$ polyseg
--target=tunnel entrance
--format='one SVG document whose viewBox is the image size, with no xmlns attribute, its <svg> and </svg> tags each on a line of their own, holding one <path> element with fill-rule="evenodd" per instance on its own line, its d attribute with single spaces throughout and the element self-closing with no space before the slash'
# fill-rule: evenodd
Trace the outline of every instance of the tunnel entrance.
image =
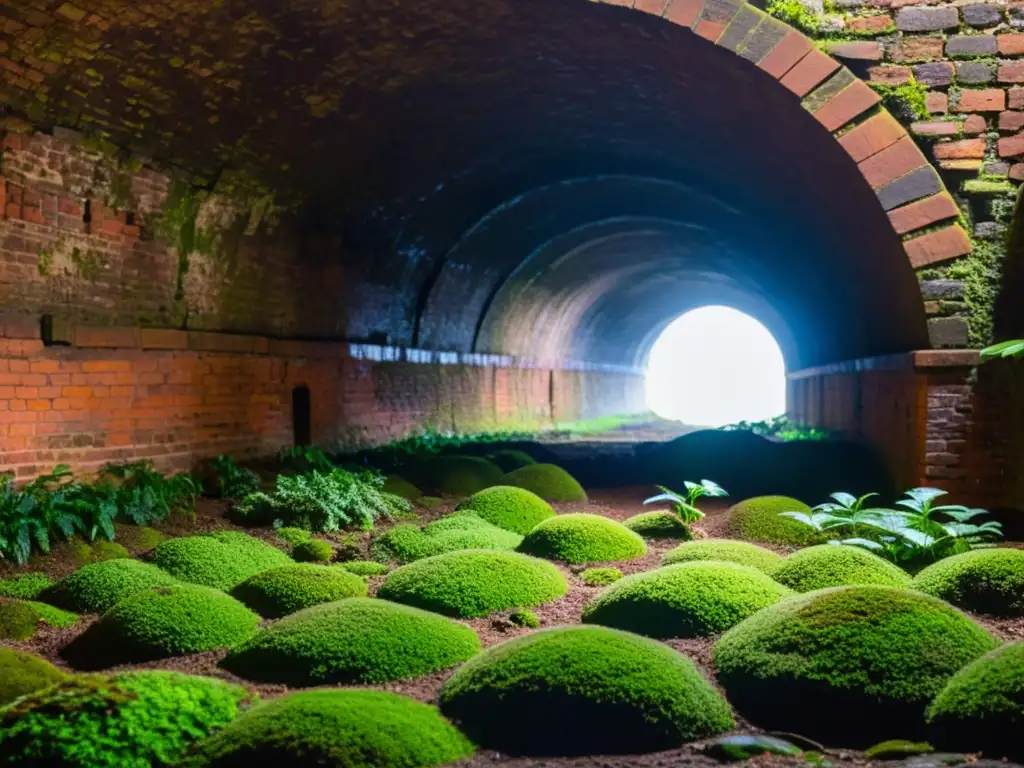
<svg viewBox="0 0 1024 768">
<path fill-rule="evenodd" d="M 688 311 L 668 324 L 651 347 L 646 369 L 646 396 L 649 409 L 662 418 L 694 426 L 717 427 L 742 421 L 753 422 L 772 418 L 785 413 L 785 361 L 779 344 L 769 330 L 756 319 L 732 307 L 713 305 Z"/>
</svg>

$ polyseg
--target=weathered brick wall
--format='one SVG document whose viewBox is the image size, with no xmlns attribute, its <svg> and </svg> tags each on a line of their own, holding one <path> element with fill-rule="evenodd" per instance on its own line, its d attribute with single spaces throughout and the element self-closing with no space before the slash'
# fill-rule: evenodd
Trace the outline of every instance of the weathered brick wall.
<svg viewBox="0 0 1024 768">
<path fill-rule="evenodd" d="M 565 371 L 480 364 L 415 363 L 368 359 L 349 344 L 277 341 L 261 337 L 160 330 L 77 328 L 74 335 L 80 346 L 44 346 L 32 327 L 15 318 L 0 329 L 0 468 L 28 478 L 61 462 L 87 472 L 111 461 L 150 459 L 161 469 L 186 468 L 197 458 L 225 453 L 240 457 L 269 455 L 293 444 L 292 391 L 296 386 L 310 388 L 312 441 L 325 446 L 349 447 L 377 444 L 427 428 L 468 432 L 506 427 L 537 428 L 553 422 L 644 410 L 642 376 L 604 371 Z"/>
</svg>

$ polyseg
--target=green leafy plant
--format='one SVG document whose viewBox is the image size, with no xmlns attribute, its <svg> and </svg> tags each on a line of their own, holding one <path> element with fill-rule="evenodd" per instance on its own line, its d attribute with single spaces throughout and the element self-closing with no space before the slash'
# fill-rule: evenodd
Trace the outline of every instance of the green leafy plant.
<svg viewBox="0 0 1024 768">
<path fill-rule="evenodd" d="M 260 479 L 257 473 L 249 469 L 238 466 L 229 456 L 221 455 L 211 463 L 210 467 L 213 474 L 216 495 L 221 498 L 230 499 L 240 499 L 258 490 L 260 485 Z"/>
<path fill-rule="evenodd" d="M 983 348 L 980 352 L 982 361 L 1005 358 L 1019 358 L 1024 357 L 1024 340 L 1017 339 L 1003 342 Z"/>
<path fill-rule="evenodd" d="M 383 492 L 384 478 L 378 474 L 366 471 L 352 473 L 339 468 L 326 473 L 316 470 L 300 475 L 278 475 L 274 494 L 254 493 L 247 496 L 235 507 L 236 513 L 246 521 L 257 525 L 279 520 L 281 525 L 299 527 L 307 530 L 331 532 L 354 526 L 370 529 L 377 518 L 389 518 L 400 512 L 409 512 L 412 506 L 406 499 Z"/>
<path fill-rule="evenodd" d="M 100 471 L 101 485 L 108 479 L 116 489 L 117 504 L 122 515 L 138 525 L 147 525 L 152 522 L 166 519 L 170 514 L 181 514 L 187 517 L 193 517 L 199 489 L 194 480 L 184 473 L 168 477 L 156 471 L 148 460 L 118 465 L 107 465 Z"/>
<path fill-rule="evenodd" d="M 907 491 L 904 498 L 896 501 L 896 508 L 868 508 L 865 503 L 878 494 L 871 494 L 858 498 L 846 493 L 832 493 L 833 501 L 815 507 L 811 512 L 784 512 L 780 514 L 824 533 L 850 534 L 848 538 L 833 539 L 833 543 L 858 546 L 874 551 L 908 567 L 915 567 L 973 549 L 989 546 L 992 539 L 1002 537 L 1001 524 L 992 520 L 976 524 L 969 521 L 986 514 L 986 510 L 958 505 L 936 505 L 934 501 L 947 493 L 939 489 L 923 487 Z"/>
<path fill-rule="evenodd" d="M 685 525 L 689 525 L 703 518 L 704 514 L 695 505 L 698 499 L 705 497 L 723 497 L 728 495 L 726 491 L 715 483 L 706 479 L 696 483 L 684 480 L 686 495 L 681 495 L 663 486 L 656 486 L 664 493 L 645 499 L 644 504 L 667 502 L 672 504 L 675 512 Z"/>
<path fill-rule="evenodd" d="M 327 475 L 337 467 L 334 463 L 321 448 L 314 446 L 296 446 L 280 451 L 279 460 L 284 470 L 300 474 L 304 474 L 316 471 Z"/>
<path fill-rule="evenodd" d="M 818 441 L 831 439 L 832 435 L 830 431 L 820 428 L 803 426 L 783 415 L 769 419 L 755 422 L 742 421 L 722 427 L 722 431 L 748 431 L 754 434 L 766 437 L 771 437 L 787 442 L 806 440 Z"/>
</svg>

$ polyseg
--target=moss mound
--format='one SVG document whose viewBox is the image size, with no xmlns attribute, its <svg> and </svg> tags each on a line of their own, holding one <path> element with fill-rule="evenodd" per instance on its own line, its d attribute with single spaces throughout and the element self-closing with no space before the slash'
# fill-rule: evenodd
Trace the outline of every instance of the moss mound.
<svg viewBox="0 0 1024 768">
<path fill-rule="evenodd" d="M 520 534 L 528 533 L 538 524 L 556 514 L 547 502 L 535 494 L 527 490 L 510 486 L 494 486 L 474 494 L 457 508 L 471 511 L 486 521 L 501 528 Z"/>
<path fill-rule="evenodd" d="M 761 496 L 745 500 L 733 506 L 730 511 L 730 525 L 736 533 L 744 538 L 761 542 L 800 546 L 823 543 L 824 537 L 809 527 L 789 518 L 780 516 L 781 512 L 793 511 L 797 512 L 810 513 L 811 509 L 808 505 L 796 499 L 783 496 Z"/>
<path fill-rule="evenodd" d="M 327 690 L 295 693 L 254 707 L 199 747 L 194 757 L 184 764 L 188 768 L 264 765 L 329 765 L 350 768 L 408 768 L 446 764 L 472 755 L 474 746 L 431 707 L 398 695 L 378 691 Z"/>
<path fill-rule="evenodd" d="M 914 586 L 920 591 L 940 598 L 971 611 L 1005 617 L 1024 616 L 1024 550 L 994 548 L 976 550 L 946 558 L 922 570 L 914 579 Z"/>
<path fill-rule="evenodd" d="M 320 563 L 330 562 L 334 556 L 334 550 L 331 544 L 325 540 L 317 539 L 312 539 L 305 541 L 296 543 L 292 549 L 292 556 L 297 562 Z"/>
<path fill-rule="evenodd" d="M 516 449 L 505 449 L 496 452 L 488 457 L 491 461 L 499 467 L 503 472 L 507 473 L 528 465 L 532 465 L 537 463 L 534 458 L 524 451 Z"/>
<path fill-rule="evenodd" d="M 758 569 L 770 574 L 784 559 L 773 551 L 746 542 L 723 539 L 707 539 L 698 541 L 684 543 L 664 555 L 663 563 L 668 565 L 698 560 L 708 560 L 732 562 Z"/>
<path fill-rule="evenodd" d="M 0 598 L 0 639 L 11 640 L 24 640 L 33 636 L 41 624 L 60 628 L 73 626 L 78 620 L 80 616 L 40 602 L 7 598 Z"/>
<path fill-rule="evenodd" d="M 382 575 L 388 573 L 389 569 L 383 564 L 373 561 L 351 561 L 339 564 L 341 568 L 350 573 L 363 577 Z"/>
<path fill-rule="evenodd" d="M 363 598 L 352 598 L 309 608 L 286 617 L 261 631 L 230 654 L 222 663 L 225 668 L 248 679 L 297 685 L 377 683 L 418 676 L 453 666 L 473 656 L 480 648 L 479 639 L 470 628 L 435 614 L 382 600 Z"/>
<path fill-rule="evenodd" d="M 219 531 L 212 534 L 171 539 L 157 546 L 153 552 L 153 562 L 168 573 L 183 581 L 228 591 L 249 577 L 264 570 L 289 564 L 293 562 L 285 553 L 260 540 L 241 533 L 226 531 Z"/>
<path fill-rule="evenodd" d="M 670 539 L 693 540 L 693 534 L 689 527 L 675 514 L 665 511 L 653 511 L 637 514 L 623 521 L 623 525 L 645 538 L 658 539 Z"/>
<path fill-rule="evenodd" d="M 523 541 L 519 548 L 522 552 L 536 556 L 560 560 L 574 564 L 627 560 L 643 556 L 646 552 L 646 545 L 641 537 L 617 522 L 597 515 L 580 513 L 556 516 L 540 523 Z"/>
<path fill-rule="evenodd" d="M 250 637 L 258 627 L 259 617 L 235 599 L 215 589 L 194 585 L 179 585 L 143 591 L 117 604 L 63 650 L 62 654 L 73 666 L 83 669 L 96 669 L 119 664 L 134 663 L 230 647 Z"/>
<path fill-rule="evenodd" d="M 67 676 L 47 661 L 32 655 L 0 647 L 0 706 L 6 705 L 21 696 L 65 680 Z M 4 755 L 0 748 L 0 758 Z"/>
<path fill-rule="evenodd" d="M 538 631 L 492 648 L 463 665 L 444 686 L 439 697 L 442 712 L 459 723 L 468 735 L 481 746 L 515 754 L 566 755 L 649 752 L 673 747 L 732 728 L 733 720 L 729 705 L 702 677 L 689 660 L 667 646 L 631 634 L 598 627 L 573 627 Z"/>
<path fill-rule="evenodd" d="M 145 552 L 153 549 L 169 537 L 151 527 L 128 524 L 117 524 L 116 529 L 116 539 L 129 550 L 135 552 Z"/>
<path fill-rule="evenodd" d="M 607 586 L 623 578 L 623 572 L 616 568 L 605 568 L 589 568 L 583 571 L 579 574 L 579 578 L 588 586 Z"/>
<path fill-rule="evenodd" d="M 540 620 L 534 612 L 527 610 L 518 610 L 511 613 L 508 617 L 509 622 L 516 626 L 524 628 L 537 629 L 540 625 Z"/>
<path fill-rule="evenodd" d="M 734 563 L 693 561 L 627 576 L 605 590 L 585 607 L 582 618 L 585 623 L 599 624 L 658 638 L 681 637 L 702 637 L 726 630 L 765 607 L 775 604 L 793 593 L 759 570 Z"/>
<path fill-rule="evenodd" d="M 902 589 L 879 586 L 853 586 L 821 590 L 793 597 L 763 610 L 731 629 L 716 643 L 713 653 L 719 679 L 731 701 L 760 727 L 791 731 L 846 746 L 867 746 L 890 738 L 914 738 L 922 732 L 925 707 L 956 671 L 999 644 L 985 630 L 951 606 L 935 598 Z"/>
<path fill-rule="evenodd" d="M 453 455 L 435 457 L 422 462 L 420 469 L 424 484 L 431 490 L 446 495 L 464 496 L 472 494 L 490 486 L 498 484 L 503 474 L 501 469 L 486 459 L 478 457 Z"/>
<path fill-rule="evenodd" d="M 365 596 L 367 592 L 366 581 L 344 569 L 305 563 L 299 563 L 264 571 L 251 577 L 234 588 L 230 594 L 264 618 L 278 618 L 312 606 L 349 597 Z"/>
<path fill-rule="evenodd" d="M 274 530 L 274 534 L 280 539 L 290 545 L 295 545 L 310 540 L 312 536 L 311 532 L 302 528 L 291 526 L 282 526 Z"/>
<path fill-rule="evenodd" d="M 0 597 L 5 597 L 29 600 L 36 599 L 51 583 L 49 577 L 43 573 L 31 572 L 14 577 L 0 580 Z"/>
<path fill-rule="evenodd" d="M 522 537 L 485 521 L 474 513 L 465 512 L 440 519 L 422 528 L 412 524 L 397 525 L 375 539 L 371 547 L 371 555 L 378 561 L 395 561 L 406 563 L 448 552 L 470 549 L 514 550 L 522 543 Z"/>
<path fill-rule="evenodd" d="M 563 469 L 553 464 L 531 464 L 509 472 L 499 479 L 498 484 L 523 488 L 550 502 L 587 502 L 587 495 L 579 482 Z"/>
<path fill-rule="evenodd" d="M 993 651 L 968 665 L 953 676 L 932 703 L 927 712 L 927 719 L 931 728 L 930 739 L 941 748 L 970 752 L 983 751 L 986 758 L 1005 757 L 1018 760 L 1024 756 L 1024 743 L 1021 739 L 1021 726 L 1024 721 L 1024 642 L 1016 642 Z"/>
<path fill-rule="evenodd" d="M 444 554 L 424 559 L 398 569 L 389 575 L 378 591 L 378 597 L 454 617 L 477 617 L 517 607 L 532 607 L 557 599 L 567 592 L 568 586 L 562 574 L 548 562 L 513 552 L 470 550 Z"/>
<path fill-rule="evenodd" d="M 248 696 L 243 688 L 218 680 L 167 671 L 140 671 L 109 678 L 97 675 L 79 676 L 34 693 L 0 710 L 0 759 L 17 765 L 144 768 L 177 765 L 191 745 L 229 723 L 238 714 L 239 706 Z"/>
<path fill-rule="evenodd" d="M 830 587 L 864 585 L 877 585 L 910 588 L 913 580 L 904 570 L 860 547 L 837 545 L 819 545 L 797 551 L 786 558 L 769 573 L 775 580 L 798 592 L 807 592 Z"/>
<path fill-rule="evenodd" d="M 401 497 L 410 501 L 414 501 L 422 496 L 420 489 L 404 478 L 398 475 L 390 474 L 386 478 L 381 490 L 386 493 L 389 493 Z"/>
<path fill-rule="evenodd" d="M 150 588 L 176 585 L 180 582 L 157 566 L 130 559 L 117 559 L 85 566 L 44 590 L 40 595 L 41 600 L 73 612 L 84 613 L 103 613 L 126 598 Z"/>
<path fill-rule="evenodd" d="M 72 544 L 72 555 L 77 565 L 81 566 L 93 563 L 103 562 L 108 560 L 130 558 L 131 554 L 129 550 L 119 543 L 103 539 L 99 539 L 91 543 L 83 541 L 78 541 Z"/>
</svg>

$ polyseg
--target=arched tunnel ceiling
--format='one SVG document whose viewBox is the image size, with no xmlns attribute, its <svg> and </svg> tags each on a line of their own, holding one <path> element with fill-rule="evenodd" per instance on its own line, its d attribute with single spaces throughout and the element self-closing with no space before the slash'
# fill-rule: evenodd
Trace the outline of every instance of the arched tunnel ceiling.
<svg viewBox="0 0 1024 768">
<path fill-rule="evenodd" d="M 758 315 L 778 334 L 792 368 L 926 346 L 924 315 L 914 275 L 877 199 L 832 136 L 803 109 L 795 96 L 749 62 L 681 28 L 638 12 L 580 0 L 233 0 L 103 0 L 51 2 L 44 9 L 15 0 L 5 30 L 14 48 L 29 46 L 47 74 L 41 83 L 7 76 L 2 97 L 33 120 L 103 130 L 116 142 L 211 178 L 222 168 L 243 168 L 274 186 L 285 200 L 301 200 L 306 230 L 340 235 L 340 251 L 326 251 L 315 237 L 303 257 L 346 262 L 349 337 L 386 336 L 392 343 L 630 364 L 642 358 L 652 331 L 690 306 L 722 300 Z"/>
</svg>

